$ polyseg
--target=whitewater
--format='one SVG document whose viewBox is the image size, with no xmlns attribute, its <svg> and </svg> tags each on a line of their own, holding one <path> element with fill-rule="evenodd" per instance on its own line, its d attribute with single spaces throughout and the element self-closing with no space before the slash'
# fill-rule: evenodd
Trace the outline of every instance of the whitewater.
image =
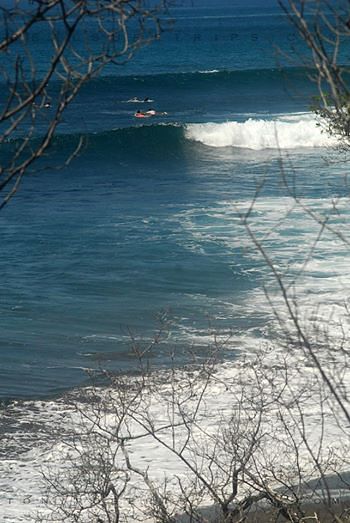
<svg viewBox="0 0 350 523">
<path fill-rule="evenodd" d="M 185 135 L 188 139 L 197 141 L 211 147 L 228 147 L 245 148 L 254 150 L 273 149 L 295 149 L 299 148 L 335 146 L 338 142 L 338 137 L 330 136 L 322 126 L 322 122 L 318 121 L 312 113 L 292 114 L 281 115 L 273 119 L 257 119 L 251 118 L 241 122 L 235 121 L 220 123 L 187 124 L 185 131 Z"/>
<path fill-rule="evenodd" d="M 194 434 L 200 428 L 212 436 L 223 429 L 223 420 L 230 415 L 233 403 L 237 402 L 244 384 L 248 397 L 256 391 L 256 370 L 263 369 L 264 394 L 270 399 L 282 394 L 287 403 L 284 414 L 294 428 L 293 421 L 300 415 L 297 404 L 293 410 L 291 393 L 306 399 L 303 408 L 305 429 L 313 446 L 321 449 L 329 473 L 339 469 L 339 463 L 347 446 L 347 435 L 334 421 L 335 406 L 325 390 L 319 391 L 317 385 L 319 381 L 307 355 L 287 345 L 262 288 L 255 286 L 245 291 L 244 301 L 234 303 L 220 299 L 220 314 L 224 317 L 256 318 L 253 324 L 231 330 L 218 329 L 213 336 L 207 328 L 184 324 L 179 332 L 166 335 L 160 346 L 173 347 L 175 343 L 191 344 L 192 350 L 222 343 L 223 353 L 231 355 L 231 361 L 219 361 L 212 381 L 206 390 Z M 348 252 L 347 246 L 329 231 L 318 243 L 317 255 L 311 258 L 306 246 L 311 248 L 318 229 L 308 210 L 327 216 L 331 209 L 329 198 L 303 199 L 304 210 L 291 197 L 277 198 L 271 196 L 256 200 L 251 225 L 269 253 L 283 271 L 283 278 L 288 288 L 291 284 L 299 301 L 299 311 L 304 327 L 317 344 L 322 364 L 338 373 L 341 368 L 343 387 L 349 383 L 348 371 L 344 365 L 342 352 L 329 354 L 326 343 L 329 336 L 340 347 L 348 327 L 346 290 L 350 284 L 347 274 Z M 75 407 L 85 410 L 87 405 L 81 402 L 81 394 L 88 397 L 89 387 L 52 400 L 9 402 L 1 414 L 3 458 L 1 462 L 1 513 L 4 522 L 35 521 L 36 510 L 47 511 L 42 504 L 43 483 L 42 472 L 63 467 L 66 448 L 61 439 L 69 438 L 72 431 L 80 430 L 81 416 Z M 189 207 L 171 218 L 182 226 L 182 243 L 189 249 L 200 249 L 209 256 L 219 242 L 231 260 L 235 252 L 243 249 L 251 261 L 245 272 L 248 278 L 264 274 L 264 286 L 287 328 L 290 323 L 281 294 L 276 289 L 274 278 L 266 272 L 244 229 L 237 226 L 240 215 L 249 209 L 250 201 L 223 200 L 204 209 Z M 135 465 L 147 471 L 156 485 L 161 485 L 167 476 L 170 488 L 176 491 L 174 476 L 187 480 L 188 473 L 174 455 L 150 437 L 143 437 L 130 443 L 129 449 Z M 281 409 L 276 407 L 265 412 L 263 425 L 266 429 L 265 455 L 259 457 L 259 463 L 273 459 L 275 467 L 283 467 L 285 462 L 285 435 L 281 440 L 281 448 L 276 452 L 276 438 L 284 434 L 280 421 Z M 142 413 L 150 412 L 155 423 L 163 423 L 169 416 L 170 377 L 166 370 L 155 370 L 161 384 L 156 393 L 147 392 Z M 141 491 L 146 504 L 147 491 L 137 475 L 133 475 L 121 509 L 131 518 L 144 517 L 140 512 L 146 505 L 140 503 L 136 514 L 129 504 Z M 338 212 L 333 222 L 345 235 L 348 210 L 346 199 L 337 201 Z M 300 448 L 299 463 L 309 474 L 314 469 L 307 450 Z M 113 389 L 97 389 L 98 396 L 116 402 Z M 110 429 L 116 421 L 111 413 L 102 421 Z M 293 159 L 295 169 L 300 169 L 304 160 L 297 155 Z M 317 327 L 320 323 L 328 326 L 323 338 Z M 111 344 L 120 341 L 119 337 L 105 334 Z M 282 370 L 289 368 L 287 391 Z M 187 432 L 180 428 L 176 433 L 181 442 Z M 184 381 L 186 374 L 179 369 L 176 379 Z M 202 505 L 210 505 L 213 500 L 205 496 Z M 257 329 L 258 316 L 264 320 L 261 328 Z M 213 296 L 211 302 L 212 311 L 218 306 Z M 203 382 L 199 378 L 196 386 L 200 391 Z M 339 174 L 339 165 L 333 165 L 334 173 Z M 317 164 L 320 170 L 323 164 L 318 155 Z M 138 436 L 141 429 L 136 425 L 133 429 Z M 191 379 L 197 370 L 189 368 Z M 339 498 L 340 490 L 331 494 Z M 136 379 L 130 376 L 130 387 Z M 202 303 L 198 295 L 195 303 Z"/>
</svg>

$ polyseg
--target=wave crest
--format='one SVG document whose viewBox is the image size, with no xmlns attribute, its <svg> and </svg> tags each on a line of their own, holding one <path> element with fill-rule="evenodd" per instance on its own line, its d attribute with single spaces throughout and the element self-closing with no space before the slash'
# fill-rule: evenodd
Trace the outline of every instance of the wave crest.
<svg viewBox="0 0 350 523">
<path fill-rule="evenodd" d="M 317 122 L 313 114 L 302 114 L 282 116 L 272 120 L 254 119 L 250 118 L 244 122 L 230 121 L 232 122 L 218 123 L 188 124 L 185 128 L 185 135 L 187 139 L 199 142 L 211 147 L 225 147 L 246 148 L 254 150 L 271 149 L 291 149 L 333 146 L 338 143 L 338 139 L 325 132 Z"/>
</svg>

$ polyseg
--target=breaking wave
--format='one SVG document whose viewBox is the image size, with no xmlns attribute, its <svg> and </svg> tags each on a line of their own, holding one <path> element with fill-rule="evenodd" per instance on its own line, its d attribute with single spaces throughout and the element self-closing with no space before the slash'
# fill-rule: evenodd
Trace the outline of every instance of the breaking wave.
<svg viewBox="0 0 350 523">
<path fill-rule="evenodd" d="M 257 119 L 251 118 L 243 122 L 233 121 L 222 123 L 203 123 L 186 125 L 185 132 L 186 138 L 203 144 L 210 147 L 225 147 L 246 148 L 254 150 L 273 149 L 290 149 L 322 147 L 333 146 L 337 144 L 338 139 L 324 131 L 317 121 L 314 115 L 309 113 L 296 114 L 280 116 L 272 120 Z"/>
<path fill-rule="evenodd" d="M 297 149 L 306 148 L 329 147 L 337 145 L 338 139 L 328 134 L 317 122 L 314 116 L 309 113 L 302 113 L 279 116 L 271 119 L 260 119 L 253 117 L 240 121 L 193 123 L 153 123 L 121 128 L 95 133 L 86 133 L 58 134 L 54 139 L 52 147 L 61 153 L 72 150 L 72 143 L 77 143 L 82 137 L 92 150 L 104 155 L 122 154 L 127 156 L 142 155 L 164 155 L 175 154 L 187 147 L 193 147 L 196 143 L 214 148 L 220 148 L 227 147 L 252 150 L 281 149 Z M 21 139 L 17 138 L 6 145 L 11 148 L 21 143 Z"/>
</svg>

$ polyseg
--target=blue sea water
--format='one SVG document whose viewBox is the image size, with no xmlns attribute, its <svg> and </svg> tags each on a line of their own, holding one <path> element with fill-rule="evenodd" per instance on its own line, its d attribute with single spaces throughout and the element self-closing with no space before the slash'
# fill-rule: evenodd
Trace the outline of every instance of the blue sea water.
<svg viewBox="0 0 350 523">
<path fill-rule="evenodd" d="M 159 317 L 167 318 L 166 339 L 149 353 L 154 366 L 168 365 L 168 347 L 174 348 L 180 362 L 189 347 L 195 347 L 199 355 L 207 351 L 211 329 L 231 334 L 234 340 L 225 353 L 226 358 L 236 358 L 249 340 L 263 340 L 270 315 L 255 298 L 271 275 L 248 241 L 238 208 L 250 204 L 261 180 L 265 181 L 258 200 L 263 204 L 258 217 L 262 235 L 269 230 L 271 213 L 284 208 L 289 197 L 281 181 L 279 152 L 264 140 L 274 137 L 274 125 L 281 125 L 294 166 L 290 176 L 297 174 L 295 190 L 306 198 L 315 200 L 343 195 L 343 181 L 323 161 L 318 148 L 304 147 L 313 134 L 308 113 L 315 89 L 295 53 L 302 45 L 274 2 L 236 1 L 220 7 L 205 3 L 172 9 L 172 29 L 163 33 L 160 40 L 140 51 L 128 64 L 106 69 L 103 75 L 85 86 L 66 114 L 48 157 L 41 160 L 40 170 L 25 177 L 18 195 L 0 213 L 0 362 L 0 398 L 25 398 L 47 396 L 81 384 L 86 380 L 85 369 L 100 366 L 131 373 L 136 368 L 131 346 L 137 341 L 143 351 L 159 327 Z M 305 233 L 302 221 L 295 218 L 294 226 L 281 232 L 273 247 L 282 266 L 297 251 L 301 235 Z M 133 114 L 142 106 L 128 101 L 134 97 L 153 99 L 152 107 L 168 114 L 140 121 Z M 82 135 L 86 143 L 80 155 L 65 168 L 57 170 Z M 45 35 L 38 34 L 32 45 L 45 64 Z M 2 155 L 5 162 L 9 152 L 4 147 Z M 292 57 L 289 61 L 281 51 Z"/>
</svg>

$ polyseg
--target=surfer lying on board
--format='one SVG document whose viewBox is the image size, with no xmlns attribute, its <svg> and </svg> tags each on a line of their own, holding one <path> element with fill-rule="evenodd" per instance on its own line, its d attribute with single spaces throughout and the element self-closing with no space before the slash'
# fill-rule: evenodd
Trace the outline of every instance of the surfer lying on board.
<svg viewBox="0 0 350 523">
<path fill-rule="evenodd" d="M 155 116 L 164 116 L 168 114 L 165 112 L 159 112 L 152 109 L 145 111 L 138 110 L 134 115 L 135 117 L 140 118 L 145 118 Z"/>
<path fill-rule="evenodd" d="M 126 101 L 129 103 L 150 103 L 154 101 L 148 97 L 147 97 L 143 99 L 139 99 L 138 97 L 134 97 Z"/>
</svg>

